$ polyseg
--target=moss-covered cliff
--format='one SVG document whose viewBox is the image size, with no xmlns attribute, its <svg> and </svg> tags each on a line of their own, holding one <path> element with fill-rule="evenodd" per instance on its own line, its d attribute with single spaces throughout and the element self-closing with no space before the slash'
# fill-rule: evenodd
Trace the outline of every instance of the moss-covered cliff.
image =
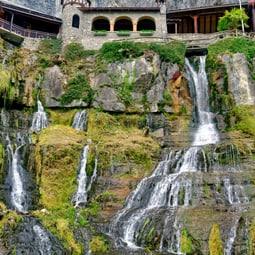
<svg viewBox="0 0 255 255">
<path fill-rule="evenodd" d="M 72 44 L 62 51 L 60 40 L 52 41 L 45 40 L 36 52 L 20 49 L 7 49 L 8 45 L 2 42 L 1 47 L 0 92 L 2 112 L 0 126 L 2 134 L 10 129 L 14 134 L 23 129 L 31 137 L 29 152 L 24 160 L 24 164 L 38 186 L 33 186 L 35 200 L 33 208 L 28 214 L 37 219 L 54 235 L 65 250 L 65 254 L 83 254 L 90 249 L 93 254 L 124 254 L 128 251 L 116 249 L 113 240 L 106 235 L 110 220 L 123 205 L 127 197 L 141 179 L 151 174 L 164 152 L 170 148 L 176 150 L 191 144 L 192 105 L 184 70 L 185 46 L 181 43 L 172 43 L 165 45 L 124 43 L 106 43 L 99 52 L 86 51 L 78 44 Z M 247 87 L 255 85 L 252 78 L 255 47 L 253 41 L 238 38 L 224 41 L 209 47 L 207 65 L 211 103 L 218 128 L 221 132 L 222 143 L 213 148 L 209 145 L 206 150 L 208 160 L 216 154 L 223 168 L 216 174 L 210 172 L 198 174 L 194 180 L 193 189 L 194 196 L 190 207 L 178 209 L 178 214 L 183 226 L 180 238 L 183 252 L 187 254 L 214 254 L 215 250 L 222 255 L 222 243 L 227 241 L 229 227 L 235 224 L 232 215 L 238 215 L 238 225 L 237 236 L 234 246 L 234 254 L 252 254 L 254 246 L 254 218 L 253 214 L 254 178 L 253 155 L 255 151 L 253 124 L 255 120 L 253 104 L 246 105 L 237 103 L 234 93 L 237 85 L 247 79 Z M 7 192 L 9 188 L 5 181 L 8 171 L 6 153 L 3 142 L 0 146 L 0 196 L 3 203 L 0 207 L 0 249 L 14 252 L 21 249 L 20 238 L 17 234 L 21 230 L 20 223 L 23 216 L 7 208 Z M 82 150 L 86 144 L 90 144 L 87 166 L 87 174 L 91 177 L 96 164 L 98 171 L 97 178 L 89 193 L 87 207 L 76 209 L 72 202 L 72 197 L 77 187 L 77 171 Z M 237 213 L 229 210 L 223 201 L 224 193 L 224 181 L 226 177 L 242 185 L 249 200 L 249 204 Z M 49 120 L 49 126 L 44 130 L 32 133 L 29 130 L 32 112 L 36 111 L 38 94 L 44 106 Z M 239 67 L 230 59 L 237 53 L 246 57 L 246 68 L 241 81 L 231 80 L 232 74 L 228 71 Z M 72 121 L 76 112 L 84 108 L 88 111 L 88 129 L 80 131 L 71 128 Z M 146 243 L 148 250 L 158 250 L 159 244 L 155 232 L 156 226 L 152 226 L 147 236 Z M 223 171 L 237 162 L 242 164 L 242 172 L 232 173 Z M 242 233 L 249 233 L 245 240 Z"/>
</svg>

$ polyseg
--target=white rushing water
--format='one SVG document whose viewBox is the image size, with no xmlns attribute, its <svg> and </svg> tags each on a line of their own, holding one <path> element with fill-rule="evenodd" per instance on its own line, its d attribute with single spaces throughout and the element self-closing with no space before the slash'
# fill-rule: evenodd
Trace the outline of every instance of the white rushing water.
<svg viewBox="0 0 255 255">
<path fill-rule="evenodd" d="M 38 98 L 37 102 L 37 106 L 38 108 L 37 112 L 35 112 L 33 113 L 32 122 L 30 129 L 30 130 L 34 132 L 35 131 L 39 131 L 47 127 L 48 125 L 48 121 L 46 113 L 44 110 L 43 106 L 40 100 Z"/>
<path fill-rule="evenodd" d="M 81 110 L 83 111 L 78 111 L 74 116 L 72 124 L 72 128 L 76 129 L 77 130 L 84 130 L 84 126 L 86 126 L 87 118 L 87 114 L 86 110 Z"/>
<path fill-rule="evenodd" d="M 9 171 L 8 175 L 10 180 L 10 184 L 9 184 L 11 188 L 10 193 L 10 201 L 15 210 L 19 211 L 20 212 L 27 212 L 28 208 L 28 206 L 27 195 L 24 187 L 23 180 L 24 170 L 22 166 L 22 162 L 20 158 L 20 152 L 21 148 L 26 145 L 25 144 L 24 139 L 18 133 L 20 143 L 16 146 L 12 145 L 12 144 L 8 135 L 6 135 L 7 146 L 7 150 L 9 163 Z"/>
<path fill-rule="evenodd" d="M 199 57 L 199 70 L 197 73 L 187 59 L 185 61 L 186 72 L 189 80 L 190 89 L 195 93 L 191 97 L 195 99 L 195 112 L 196 128 L 192 145 L 190 148 L 176 152 L 171 151 L 158 165 L 151 176 L 143 179 L 129 197 L 124 208 L 117 215 L 112 226 L 112 232 L 116 231 L 119 236 L 115 236 L 120 244 L 126 245 L 132 249 L 138 249 L 141 244 L 141 237 L 144 233 L 144 229 L 149 225 L 148 220 L 156 217 L 151 216 L 161 210 L 166 211 L 166 219 L 160 231 L 162 232 L 160 243 L 160 251 L 166 250 L 171 253 L 181 254 L 180 241 L 180 232 L 181 226 L 175 212 L 179 206 L 189 206 L 192 198 L 192 179 L 185 176 L 191 172 L 202 171 L 207 171 L 207 162 L 205 153 L 202 146 L 208 144 L 216 144 L 219 140 L 218 133 L 213 122 L 212 114 L 209 109 L 208 83 L 205 71 L 205 56 Z"/>
<path fill-rule="evenodd" d="M 73 200 L 75 203 L 75 207 L 77 207 L 81 205 L 85 205 L 87 202 L 87 175 L 86 170 L 87 158 L 89 149 L 89 145 L 86 145 L 83 150 L 80 162 L 80 166 L 78 172 L 78 180 L 77 178 L 78 184 L 78 188 L 73 198 Z"/>
<path fill-rule="evenodd" d="M 84 206 L 87 204 L 88 196 L 88 194 L 91 189 L 92 185 L 96 179 L 97 175 L 97 165 L 98 161 L 97 156 L 95 160 L 95 165 L 94 167 L 92 176 L 90 177 L 87 176 L 86 168 L 89 149 L 89 145 L 91 142 L 89 139 L 88 143 L 89 142 L 86 146 L 84 146 L 81 156 L 79 165 L 77 183 L 78 181 L 78 186 L 77 190 L 74 194 L 72 200 L 72 201 L 75 205 L 75 207 L 80 208 L 78 207 Z"/>
<path fill-rule="evenodd" d="M 53 254 L 51 250 L 52 250 L 52 246 L 51 248 L 52 243 L 49 237 L 47 232 L 39 225 L 35 224 L 37 225 L 33 225 L 33 230 L 35 235 L 35 239 L 38 241 L 36 242 L 38 246 L 37 248 L 39 251 L 40 255 L 48 255 Z"/>
</svg>

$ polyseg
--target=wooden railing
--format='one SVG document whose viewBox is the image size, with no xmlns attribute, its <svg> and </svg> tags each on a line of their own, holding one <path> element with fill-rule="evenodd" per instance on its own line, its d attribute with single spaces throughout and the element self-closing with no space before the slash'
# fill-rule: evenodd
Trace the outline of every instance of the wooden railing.
<svg viewBox="0 0 255 255">
<path fill-rule="evenodd" d="M 3 19 L 0 19 L 0 27 L 10 32 L 18 35 L 24 37 L 36 38 L 55 39 L 57 36 L 57 34 L 50 33 L 39 31 L 34 30 L 26 29 L 17 25 L 13 24 L 10 22 Z"/>
</svg>

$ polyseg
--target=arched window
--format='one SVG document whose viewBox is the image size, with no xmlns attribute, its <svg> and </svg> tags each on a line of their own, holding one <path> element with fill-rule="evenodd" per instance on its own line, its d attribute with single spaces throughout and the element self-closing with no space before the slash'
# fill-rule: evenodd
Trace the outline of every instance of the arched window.
<svg viewBox="0 0 255 255">
<path fill-rule="evenodd" d="M 74 16 L 73 14 L 72 23 L 72 27 L 77 28 L 79 28 L 80 21 L 80 17 L 76 14 Z"/>
<path fill-rule="evenodd" d="M 143 17 L 141 18 L 140 18 L 137 25 L 137 29 L 138 31 L 143 30 L 154 30 L 155 32 L 156 28 L 155 23 L 153 19 L 154 18 L 148 17 Z"/>
<path fill-rule="evenodd" d="M 126 30 L 133 31 L 133 27 L 132 20 L 128 17 L 119 17 L 116 21 L 114 27 L 114 31 L 122 30 Z"/>
<path fill-rule="evenodd" d="M 108 19 L 106 17 L 100 16 L 101 17 L 96 17 L 93 21 L 92 26 L 92 30 L 103 30 L 110 31 L 110 23 Z"/>
</svg>

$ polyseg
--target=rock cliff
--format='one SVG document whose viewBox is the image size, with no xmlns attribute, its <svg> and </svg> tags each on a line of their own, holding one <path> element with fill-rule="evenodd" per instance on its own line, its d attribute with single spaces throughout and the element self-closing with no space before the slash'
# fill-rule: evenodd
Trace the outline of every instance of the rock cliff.
<svg viewBox="0 0 255 255">
<path fill-rule="evenodd" d="M 151 218 L 145 220 L 140 235 L 141 243 L 147 249 L 132 252 L 118 246 L 108 234 L 112 218 L 124 205 L 126 199 L 144 177 L 149 177 L 157 165 L 171 149 L 169 156 L 177 158 L 188 150 L 195 132 L 194 121 L 197 105 L 193 103 L 191 89 L 187 83 L 189 78 L 184 68 L 185 47 L 180 43 L 165 45 L 150 45 L 119 43 L 111 43 L 104 45 L 108 50 L 101 49 L 96 52 L 86 52 L 78 44 L 71 44 L 62 52 L 54 47 L 59 43 L 45 40 L 36 51 L 6 48 L 8 44 L 2 43 L 0 58 L 1 65 L 0 74 L 1 85 L 0 89 L 1 103 L 0 128 L 2 136 L 0 151 L 0 251 L 21 254 L 42 254 L 45 250 L 55 254 L 84 254 L 90 251 L 94 254 L 164 254 L 159 245 L 167 245 L 168 239 L 161 244 L 159 237 L 166 218 L 157 215 L 166 215 L 166 210 L 162 208 Z M 183 252 L 190 254 L 207 254 L 219 248 L 223 254 L 222 242 L 227 250 L 231 245 L 233 254 L 254 254 L 254 157 L 255 149 L 254 136 L 254 93 L 247 93 L 248 88 L 253 91 L 254 82 L 252 78 L 254 54 L 251 46 L 248 54 L 238 46 L 238 52 L 226 53 L 223 46 L 215 44 L 208 48 L 207 66 L 211 107 L 220 135 L 221 142 L 216 145 L 207 145 L 197 158 L 201 167 L 208 164 L 208 169 L 197 173 L 189 172 L 184 175 L 178 196 L 179 202 L 176 214 L 183 225 L 179 237 Z M 15 152 L 18 147 L 20 151 L 20 161 L 29 178 L 25 182 L 30 199 L 28 212 L 16 212 L 9 201 L 9 195 L 13 189 L 9 174 L 11 157 L 7 156 L 11 149 Z M 89 189 L 86 206 L 74 204 L 73 197 L 78 185 L 77 177 L 82 151 L 85 145 L 89 145 L 86 169 L 91 185 Z M 43 130 L 31 131 L 30 126 L 35 112 L 40 112 L 38 100 L 42 101 L 49 124 Z M 72 127 L 75 115 L 82 110 L 86 111 L 86 123 L 79 131 Z M 42 228 L 46 228 L 45 232 L 40 232 L 46 243 L 38 241 L 36 234 Z M 192 190 L 189 203 L 184 206 L 186 199 L 187 186 Z M 148 184 L 148 190 L 153 189 L 159 177 Z M 171 171 L 180 163 L 173 160 L 171 167 L 165 169 Z M 235 236 L 234 241 L 229 244 L 230 234 L 233 229 Z M 149 190 L 139 199 L 145 199 L 149 196 Z M 237 45 L 244 45 L 247 41 L 238 41 Z M 168 222 L 166 230 L 174 225 Z M 166 231 L 164 235 L 170 238 L 171 234 Z M 23 140 L 23 134 L 27 144 L 20 144 Z M 187 180 L 192 180 L 192 185 L 188 186 Z M 223 45 L 229 45 L 227 41 L 221 41 Z M 28 241 L 24 243 L 24 232 Z M 97 168 L 96 178 L 92 177 Z M 196 58 L 192 58 L 196 67 Z"/>
</svg>

